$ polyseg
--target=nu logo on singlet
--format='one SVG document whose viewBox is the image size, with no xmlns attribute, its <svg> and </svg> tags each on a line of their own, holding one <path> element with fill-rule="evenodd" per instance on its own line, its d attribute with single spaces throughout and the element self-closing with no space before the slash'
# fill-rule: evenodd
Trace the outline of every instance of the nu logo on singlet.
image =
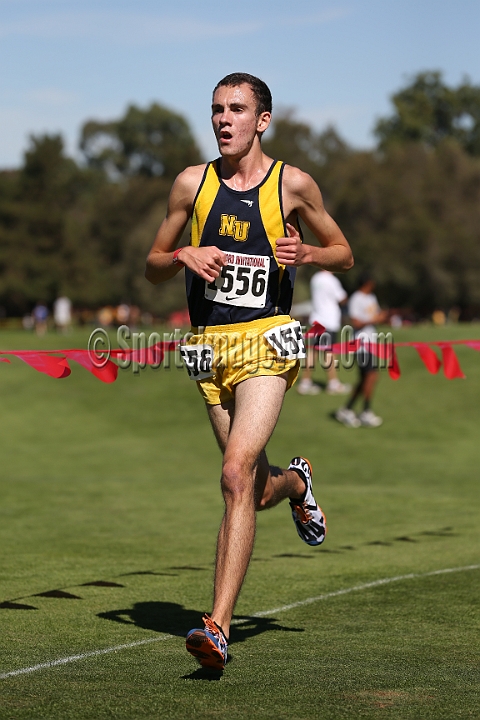
<svg viewBox="0 0 480 720">
<path fill-rule="evenodd" d="M 239 221 L 236 215 L 221 214 L 221 224 L 219 230 L 219 234 L 223 236 L 227 235 L 232 237 L 237 241 L 243 242 L 247 240 L 250 226 L 250 221 Z"/>
</svg>

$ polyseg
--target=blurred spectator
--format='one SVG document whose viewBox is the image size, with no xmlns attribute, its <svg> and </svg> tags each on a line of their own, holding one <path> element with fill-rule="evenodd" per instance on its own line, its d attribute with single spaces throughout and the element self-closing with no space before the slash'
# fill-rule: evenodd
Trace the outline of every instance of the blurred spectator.
<svg viewBox="0 0 480 720">
<path fill-rule="evenodd" d="M 72 308 L 70 299 L 64 295 L 56 299 L 53 306 L 53 314 L 55 325 L 58 331 L 63 333 L 67 333 L 71 325 L 72 319 Z"/>
<path fill-rule="evenodd" d="M 125 303 L 121 303 L 116 309 L 116 321 L 120 327 L 120 325 L 128 324 L 130 316 L 130 306 Z"/>
<path fill-rule="evenodd" d="M 113 322 L 115 317 L 115 313 L 113 308 L 109 306 L 105 306 L 99 310 L 98 315 L 98 321 L 103 327 L 107 327 L 111 326 Z"/>
<path fill-rule="evenodd" d="M 388 316 L 388 311 L 382 311 L 374 292 L 375 282 L 370 275 L 364 273 L 359 282 L 359 289 L 350 297 L 348 308 L 351 323 L 355 332 L 355 337 L 361 342 L 356 354 L 356 361 L 359 369 L 360 377 L 346 406 L 336 411 L 335 418 L 341 423 L 349 427 L 378 427 L 384 421 L 371 410 L 371 403 L 375 387 L 378 380 L 378 358 L 370 350 L 370 342 L 376 342 L 375 323 L 385 322 Z M 353 409 L 356 400 L 363 400 L 363 411 L 357 416 Z"/>
<path fill-rule="evenodd" d="M 34 319 L 35 331 L 38 336 L 42 336 L 46 333 L 47 329 L 47 320 L 49 313 L 48 308 L 44 304 L 39 302 L 34 308 L 32 314 Z"/>
<path fill-rule="evenodd" d="M 29 331 L 34 329 L 35 325 L 35 320 L 32 314 L 27 314 L 23 316 L 22 321 L 22 325 L 23 329 Z"/>
<path fill-rule="evenodd" d="M 432 320 L 434 324 L 440 326 L 445 325 L 446 321 L 446 316 L 444 311 L 440 310 L 435 310 L 432 315 Z"/>
<path fill-rule="evenodd" d="M 77 312 L 77 318 L 78 322 L 81 326 L 89 324 L 95 324 L 96 320 L 96 316 L 95 312 L 89 309 L 83 309 Z"/>
<path fill-rule="evenodd" d="M 449 310 L 448 315 L 448 322 L 452 323 L 456 323 L 459 321 L 460 315 L 460 308 L 456 306 L 454 306 Z"/>
<path fill-rule="evenodd" d="M 402 327 L 403 322 L 402 317 L 397 313 L 395 313 L 391 315 L 390 319 L 390 323 L 393 328 L 398 328 Z"/>
<path fill-rule="evenodd" d="M 337 335 L 341 327 L 341 310 L 340 305 L 345 304 L 347 300 L 347 294 L 337 277 L 327 270 L 321 270 L 313 275 L 311 282 L 312 308 L 309 318 L 310 325 L 316 322 L 323 326 L 330 337 L 329 345 L 338 342 Z M 307 364 L 297 388 L 299 393 L 312 395 L 320 393 L 320 386 L 312 382 L 311 375 L 314 365 L 315 351 L 322 352 L 321 335 L 308 339 L 309 343 L 307 358 Z M 326 390 L 327 394 L 346 394 L 351 390 L 351 386 L 341 383 L 337 376 L 334 360 L 331 352 L 324 352 L 324 365 L 328 379 Z M 325 347 L 325 339 L 322 346 Z"/>
</svg>

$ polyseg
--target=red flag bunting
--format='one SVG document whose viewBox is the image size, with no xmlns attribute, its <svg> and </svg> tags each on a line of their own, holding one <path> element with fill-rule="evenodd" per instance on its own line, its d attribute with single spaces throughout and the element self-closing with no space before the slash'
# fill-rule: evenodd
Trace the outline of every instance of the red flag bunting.
<svg viewBox="0 0 480 720">
<path fill-rule="evenodd" d="M 440 345 L 443 357 L 444 373 L 445 377 L 451 380 L 457 378 L 463 379 L 466 377 L 462 371 L 453 347 L 449 344 L 442 344 Z"/>
<path fill-rule="evenodd" d="M 38 371 L 46 374 L 57 379 L 66 377 L 72 373 L 65 357 L 61 357 L 40 353 L 16 352 L 14 354 L 32 367 Z"/>
<path fill-rule="evenodd" d="M 118 375 L 118 366 L 110 360 L 106 358 L 100 362 L 105 363 L 98 366 L 92 362 L 92 356 L 88 350 L 69 350 L 65 352 L 69 357 L 93 374 L 97 378 L 106 383 L 111 383 L 115 381 Z"/>
<path fill-rule="evenodd" d="M 396 352 L 394 346 L 392 349 L 391 362 L 389 362 L 388 369 L 390 377 L 394 380 L 399 380 L 401 373 Z"/>
<path fill-rule="evenodd" d="M 428 371 L 432 374 L 437 374 L 441 366 L 441 362 L 436 354 L 431 347 L 423 343 L 417 343 L 413 345 L 417 351 L 425 366 Z"/>
<path fill-rule="evenodd" d="M 58 379 L 67 377 L 72 373 L 67 360 L 73 360 L 81 365 L 104 383 L 113 383 L 118 375 L 118 365 L 111 358 L 121 360 L 129 359 L 142 367 L 146 365 L 160 366 L 164 358 L 165 352 L 174 351 L 178 345 L 178 340 L 168 342 L 159 342 L 149 348 L 129 349 L 112 349 L 104 359 L 95 357 L 93 363 L 91 353 L 85 349 L 76 349 L 41 351 L 14 350 L 0 351 L 0 355 L 14 355 L 38 371 Z M 452 345 L 465 345 L 480 352 L 480 340 L 458 340 L 429 343 L 419 342 L 407 342 L 370 345 L 370 351 L 381 359 L 387 359 L 390 377 L 395 380 L 399 378 L 401 373 L 396 352 L 397 347 L 414 347 L 430 373 L 437 374 L 442 363 L 430 345 L 437 345 L 441 350 L 445 377 L 450 380 L 465 377 Z M 358 339 L 332 345 L 331 351 L 337 355 L 346 355 L 357 352 L 359 345 Z M 321 335 L 326 329 L 316 322 L 305 334 L 306 338 Z M 11 362 L 7 357 L 0 357 L 0 362 Z"/>
<path fill-rule="evenodd" d="M 305 337 L 310 337 L 319 336 L 321 335 L 325 332 L 326 328 L 318 322 L 314 322 L 310 329 L 305 333 Z"/>
</svg>

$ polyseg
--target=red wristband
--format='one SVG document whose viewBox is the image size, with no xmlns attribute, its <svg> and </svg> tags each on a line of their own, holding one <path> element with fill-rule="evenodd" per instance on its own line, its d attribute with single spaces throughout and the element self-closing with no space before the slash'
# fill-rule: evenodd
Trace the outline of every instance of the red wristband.
<svg viewBox="0 0 480 720">
<path fill-rule="evenodd" d="M 178 259 L 178 255 L 183 248 L 182 246 L 182 248 L 178 248 L 178 249 L 174 251 L 173 256 L 173 263 L 174 265 L 178 265 L 184 267 L 185 265 L 183 262 Z"/>
</svg>

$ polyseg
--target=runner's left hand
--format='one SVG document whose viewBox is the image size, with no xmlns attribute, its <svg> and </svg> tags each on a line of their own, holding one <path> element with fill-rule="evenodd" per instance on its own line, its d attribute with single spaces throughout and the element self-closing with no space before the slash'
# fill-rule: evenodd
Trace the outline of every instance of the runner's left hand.
<svg viewBox="0 0 480 720">
<path fill-rule="evenodd" d="M 301 237 L 297 229 L 292 225 L 287 222 L 286 226 L 289 237 L 279 238 L 276 242 L 276 256 L 279 263 L 286 265 L 298 266 L 302 264 L 305 252 Z"/>
</svg>

